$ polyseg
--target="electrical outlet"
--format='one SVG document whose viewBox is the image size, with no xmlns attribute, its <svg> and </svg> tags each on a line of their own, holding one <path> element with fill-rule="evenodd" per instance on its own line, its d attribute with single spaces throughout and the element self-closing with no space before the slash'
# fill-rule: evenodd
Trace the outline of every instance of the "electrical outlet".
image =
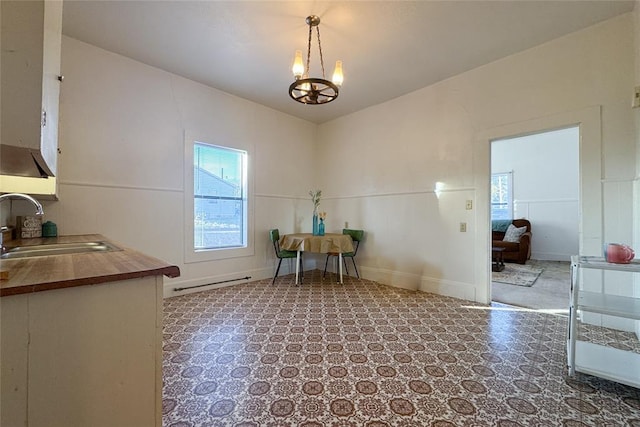
<svg viewBox="0 0 640 427">
<path fill-rule="evenodd" d="M 460 232 L 466 232 L 467 230 L 467 226 L 466 222 L 461 222 L 460 225 Z"/>
<path fill-rule="evenodd" d="M 466 200 L 466 210 L 472 210 L 473 208 L 473 201 L 471 200 Z"/>
<path fill-rule="evenodd" d="M 636 108 L 640 107 L 640 86 L 636 86 L 634 89 L 634 94 L 632 102 L 632 108 Z"/>
<path fill-rule="evenodd" d="M 344 228 L 349 228 L 349 224 L 348 221 L 345 221 L 344 226 Z"/>
</svg>

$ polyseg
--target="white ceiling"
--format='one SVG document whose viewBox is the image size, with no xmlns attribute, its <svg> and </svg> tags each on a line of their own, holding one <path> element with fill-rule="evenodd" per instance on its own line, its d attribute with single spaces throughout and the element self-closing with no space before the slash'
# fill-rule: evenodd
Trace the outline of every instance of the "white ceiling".
<svg viewBox="0 0 640 427">
<path fill-rule="evenodd" d="M 69 36 L 295 116 L 317 123 L 321 123 L 385 101 L 632 10 L 634 1 L 565 0 L 475 1 L 298 1 L 92 1 L 64 0 L 63 33 Z M 329 104 L 314 106 L 300 104 L 289 98 L 288 89 L 293 80 L 291 66 L 295 49 L 306 52 L 308 29 L 304 19 L 312 13 L 321 17 L 320 32 L 327 77 L 330 78 L 335 60 L 343 59 L 345 80 L 337 100 Z M 317 45 L 312 44 L 311 77 L 321 75 Z"/>
</svg>

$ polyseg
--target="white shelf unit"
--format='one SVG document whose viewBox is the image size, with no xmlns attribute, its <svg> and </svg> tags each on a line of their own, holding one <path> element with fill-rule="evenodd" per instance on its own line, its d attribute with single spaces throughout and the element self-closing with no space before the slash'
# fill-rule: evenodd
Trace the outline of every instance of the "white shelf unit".
<svg viewBox="0 0 640 427">
<path fill-rule="evenodd" d="M 635 387 L 640 388 L 640 354 L 615 348 L 579 340 L 577 336 L 578 318 L 578 311 L 588 312 L 631 319 L 640 320 L 640 298 L 627 297 L 580 290 L 580 278 L 579 269 L 593 269 L 622 271 L 634 273 L 640 271 L 640 261 L 635 260 L 628 264 L 618 264 L 608 263 L 601 257 L 573 256 L 571 264 L 571 294 L 567 351 L 569 374 L 574 375 L 576 371 L 589 374 Z"/>
</svg>

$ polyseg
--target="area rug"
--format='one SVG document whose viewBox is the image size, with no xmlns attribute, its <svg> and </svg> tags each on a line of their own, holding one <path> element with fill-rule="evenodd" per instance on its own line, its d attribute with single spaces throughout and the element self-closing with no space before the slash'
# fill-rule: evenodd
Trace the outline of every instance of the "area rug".
<svg viewBox="0 0 640 427">
<path fill-rule="evenodd" d="M 499 272 L 492 272 L 492 281 L 497 282 L 521 286 L 529 287 L 533 285 L 543 270 L 539 268 L 528 265 L 524 265 L 508 263 L 505 263 L 505 267 L 503 271 Z"/>
</svg>

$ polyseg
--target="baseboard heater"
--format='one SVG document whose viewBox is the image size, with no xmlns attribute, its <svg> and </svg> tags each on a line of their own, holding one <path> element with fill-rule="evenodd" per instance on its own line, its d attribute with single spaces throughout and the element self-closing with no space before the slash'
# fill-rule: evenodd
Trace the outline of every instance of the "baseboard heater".
<svg viewBox="0 0 640 427">
<path fill-rule="evenodd" d="M 196 285 L 188 287 L 174 288 L 173 290 L 176 292 L 191 289 L 209 286 L 225 283 L 251 279 L 251 276 L 246 276 L 246 277 L 234 279 L 225 280 L 216 282 L 208 283 L 209 284 Z"/>
</svg>

